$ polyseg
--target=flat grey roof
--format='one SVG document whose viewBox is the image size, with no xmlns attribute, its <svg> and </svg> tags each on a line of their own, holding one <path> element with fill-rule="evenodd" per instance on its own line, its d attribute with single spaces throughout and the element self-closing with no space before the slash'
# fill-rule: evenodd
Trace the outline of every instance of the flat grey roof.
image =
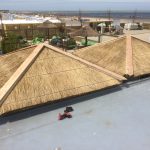
<svg viewBox="0 0 150 150">
<path fill-rule="evenodd" d="M 8 117 L 0 118 L 0 150 L 54 150 L 59 147 L 61 147 L 61 150 L 150 150 L 150 79 L 145 79 L 141 81 L 138 81 L 126 84 L 122 87 L 114 88 L 110 90 L 106 90 L 102 92 L 98 92 L 77 98 L 73 98 L 69 101 L 67 101 L 56 104 L 44 106 L 38 108 L 15 114 Z M 64 111 L 64 107 L 72 104 L 74 110 L 72 119 L 67 119 L 60 121 L 57 120 L 58 113 Z"/>
</svg>

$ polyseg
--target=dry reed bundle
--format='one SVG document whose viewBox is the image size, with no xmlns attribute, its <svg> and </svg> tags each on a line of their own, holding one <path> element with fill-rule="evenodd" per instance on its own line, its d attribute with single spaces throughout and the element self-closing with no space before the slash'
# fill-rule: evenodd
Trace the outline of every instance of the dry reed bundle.
<svg viewBox="0 0 150 150">
<path fill-rule="evenodd" d="M 11 76 L 17 69 L 22 63 L 31 53 L 34 50 L 35 46 L 31 46 L 31 47 L 24 48 L 10 53 L 0 56 L 0 66 L 1 64 L 0 69 L 0 89 L 4 84 Z"/>
<path fill-rule="evenodd" d="M 80 57 L 97 65 L 112 71 L 121 75 L 124 75 L 125 73 L 125 66 L 126 58 L 125 60 L 126 50 L 126 46 L 125 48 L 126 43 L 126 39 L 124 38 L 119 38 L 119 39 L 114 41 L 114 40 L 110 43 L 108 42 L 104 44 L 97 44 L 91 47 L 83 48 L 81 50 L 77 50 L 74 54 L 79 57 Z"/>
<path fill-rule="evenodd" d="M 133 61 L 134 71 L 134 75 L 135 77 L 143 75 L 150 74 L 150 44 L 144 41 L 134 38 L 132 38 L 133 55 Z"/>
<path fill-rule="evenodd" d="M 93 46 L 80 49 L 75 52 L 74 51 L 74 55 L 93 63 L 99 66 L 107 69 L 123 76 L 127 75 L 127 77 L 135 76 L 133 77 L 135 77 L 143 75 L 150 74 L 150 43 L 148 43 L 139 39 L 137 39 L 134 37 L 127 36 L 127 37 L 117 39 L 113 41 L 105 43 L 106 44 L 97 44 Z"/>
</svg>

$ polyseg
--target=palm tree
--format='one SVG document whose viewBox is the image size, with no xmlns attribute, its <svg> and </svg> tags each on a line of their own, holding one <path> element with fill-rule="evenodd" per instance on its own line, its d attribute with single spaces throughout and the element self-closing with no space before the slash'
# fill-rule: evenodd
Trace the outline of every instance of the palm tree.
<svg viewBox="0 0 150 150">
<path fill-rule="evenodd" d="M 135 10 L 132 17 L 132 21 L 134 24 L 137 17 L 137 10 Z"/>
</svg>

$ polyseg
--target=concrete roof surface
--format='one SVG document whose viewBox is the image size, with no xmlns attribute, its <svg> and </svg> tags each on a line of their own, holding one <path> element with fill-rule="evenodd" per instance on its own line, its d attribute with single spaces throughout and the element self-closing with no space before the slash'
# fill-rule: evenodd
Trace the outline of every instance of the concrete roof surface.
<svg viewBox="0 0 150 150">
<path fill-rule="evenodd" d="M 150 150 L 150 116 L 149 118 L 150 110 L 150 79 L 145 79 L 140 81 L 131 82 L 122 86 L 107 90 L 72 99 L 71 100 L 56 104 L 44 106 L 34 109 L 19 113 L 6 117 L 0 119 L 0 150 L 54 150 L 59 147 L 63 150 L 132 150 Z M 57 120 L 58 113 L 63 111 L 67 105 L 72 105 L 74 109 L 74 112 L 72 112 L 73 118 L 60 121 Z"/>
</svg>

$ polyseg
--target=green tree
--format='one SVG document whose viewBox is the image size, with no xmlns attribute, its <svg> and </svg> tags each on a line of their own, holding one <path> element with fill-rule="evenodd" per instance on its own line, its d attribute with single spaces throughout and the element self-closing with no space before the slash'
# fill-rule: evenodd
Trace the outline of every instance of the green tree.
<svg viewBox="0 0 150 150">
<path fill-rule="evenodd" d="M 3 53 L 7 53 L 23 47 L 27 46 L 27 43 L 24 39 L 23 41 L 23 37 L 19 35 L 13 34 L 15 33 L 9 33 L 8 32 L 7 37 L 3 38 L 2 43 L 1 41 L 1 45 Z"/>
</svg>

